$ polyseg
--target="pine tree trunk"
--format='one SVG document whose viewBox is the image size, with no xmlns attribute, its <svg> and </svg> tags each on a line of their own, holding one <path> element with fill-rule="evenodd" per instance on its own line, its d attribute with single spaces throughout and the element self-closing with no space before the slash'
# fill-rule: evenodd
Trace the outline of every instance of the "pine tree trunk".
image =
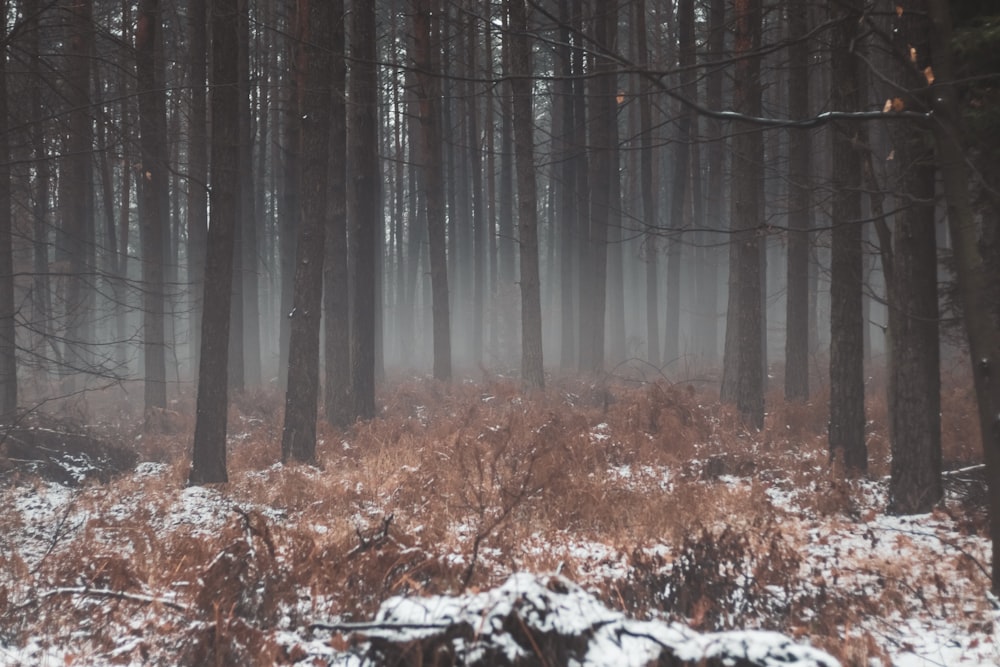
<svg viewBox="0 0 1000 667">
<path fill-rule="evenodd" d="M 13 259 L 10 155 L 10 147 L 8 129 L 8 97 L 6 53 L 0 54 L 0 425 L 11 425 L 16 418 L 18 394 L 15 328 L 14 270 Z M 0 0 L 0 15 L 7 17 L 7 0 Z M 3 34 L 5 42 L 8 36 Z"/>
<path fill-rule="evenodd" d="M 188 174 L 187 191 L 188 281 L 191 297 L 189 301 L 192 360 L 194 367 L 198 369 L 202 307 L 201 294 L 203 290 L 207 236 L 208 171 L 207 88 L 207 0 L 192 0 L 189 5 L 189 18 L 191 101 L 188 120 Z"/>
<path fill-rule="evenodd" d="M 161 26 L 161 9 L 158 0 L 142 0 L 139 11 L 137 32 L 135 37 L 142 158 L 142 169 L 140 187 L 141 234 L 143 289 L 143 330 L 145 405 L 146 409 L 166 407 L 165 336 L 164 309 L 164 269 L 166 262 L 165 240 L 168 211 L 164 206 L 170 176 L 166 154 L 166 119 L 164 115 L 165 104 L 162 87 L 157 80 L 156 43 Z"/>
<path fill-rule="evenodd" d="M 969 193 L 970 179 L 960 132 L 960 114 L 952 60 L 952 28 L 948 3 L 944 0 L 928 0 L 927 5 L 932 26 L 930 31 L 935 80 L 933 102 L 936 118 L 933 126 L 937 155 L 947 204 L 949 230 L 951 234 L 960 301 L 968 340 L 978 407 L 989 492 L 988 511 L 993 544 L 991 565 L 993 594 L 1000 595 L 1000 444 L 1000 324 L 997 320 L 997 303 L 992 297 L 1000 280 L 996 265 L 985 262 L 980 246 Z"/>
<path fill-rule="evenodd" d="M 532 79 L 531 46 L 528 35 L 528 19 L 523 0 L 507 0 L 513 32 L 506 37 L 510 39 L 512 100 L 518 191 L 519 257 L 520 274 L 522 335 L 521 339 L 522 361 L 521 365 L 522 381 L 528 388 L 539 389 L 544 387 L 539 265 L 537 231 L 537 191 L 534 163 L 534 146 L 532 100 Z"/>
<path fill-rule="evenodd" d="M 210 172 L 211 178 L 210 204 L 211 223 L 208 230 L 197 403 L 197 411 L 190 482 L 196 484 L 227 482 L 226 443 L 228 400 L 228 352 L 235 230 L 237 226 L 237 211 L 239 160 L 238 110 L 239 102 L 238 77 L 238 0 L 213 0 L 211 17 L 212 43 L 210 84 L 213 92 L 210 103 L 212 127 Z"/>
<path fill-rule="evenodd" d="M 786 400 L 804 402 L 809 398 L 808 322 L 809 312 L 809 281 L 810 175 L 810 134 L 806 131 L 792 129 L 789 134 L 789 156 L 788 169 L 789 189 L 785 364 L 785 380 L 784 395 Z M 788 86 L 789 113 L 792 118 L 807 118 L 809 111 L 809 44 L 801 39 L 790 46 Z M 789 35 L 796 37 L 806 34 L 808 23 L 806 0 L 794 0 L 788 5 Z"/>
<path fill-rule="evenodd" d="M 347 120 L 344 99 L 346 80 L 344 10 L 344 0 L 333 0 L 334 27 L 328 47 L 332 55 L 331 83 L 333 88 L 333 97 L 331 103 L 331 122 L 329 196 L 330 222 L 326 238 L 326 255 L 324 263 L 324 292 L 325 380 L 324 404 L 326 420 L 332 425 L 344 427 L 352 421 L 354 414 L 351 393 L 351 362 L 347 219 Z"/>
<path fill-rule="evenodd" d="M 379 291 L 380 257 L 379 241 L 382 224 L 381 171 L 378 154 L 378 88 L 376 10 L 374 3 L 355 3 L 352 9 L 351 38 L 352 72 L 350 82 L 350 92 L 348 153 L 354 160 L 348 185 L 348 216 L 351 226 L 351 249 L 356 261 L 357 272 L 354 276 L 351 339 L 352 394 L 354 401 L 354 417 L 361 419 L 372 419 L 376 413 L 375 392 L 377 354 L 376 345 L 381 300 Z M 435 293 L 435 309 L 443 296 L 443 306 L 447 314 L 447 290 L 445 285 L 444 294 Z M 449 343 L 447 375 L 450 375 L 450 347 Z"/>
<path fill-rule="evenodd" d="M 862 473 L 867 469 L 867 452 L 864 429 L 865 425 L 862 312 L 862 238 L 861 207 L 862 165 L 858 146 L 859 126 L 852 124 L 838 124 L 833 127 L 833 174 L 831 285 L 830 405 L 829 446 L 831 457 L 842 457 L 848 475 Z M 837 24 L 833 30 L 832 59 L 831 105 L 834 110 L 855 111 L 861 109 L 856 57 L 853 51 L 861 9 L 858 0 L 849 0 L 835 8 Z"/>
<path fill-rule="evenodd" d="M 417 64 L 417 88 L 420 128 L 420 149 L 417 163 L 422 166 L 429 243 L 432 298 L 433 340 L 433 374 L 436 379 L 446 381 L 451 379 L 450 313 L 446 250 L 444 185 L 440 117 L 440 81 L 436 74 L 439 70 L 440 47 L 436 22 L 433 18 L 430 0 L 416 0 L 413 17 L 414 49 L 414 60 Z"/>
<path fill-rule="evenodd" d="M 328 212 L 327 206 L 332 95 L 331 84 L 332 53 L 325 47 L 330 41 L 334 27 L 332 3 L 321 0 L 304 0 L 297 6 L 305 19 L 298 61 L 307 65 L 298 75 L 303 76 L 302 113 L 302 133 L 310 140 L 303 145 L 301 178 L 302 218 L 297 241 L 297 256 L 291 322 L 288 379 L 285 402 L 285 417 L 282 435 L 282 461 L 315 462 L 317 407 L 319 388 L 319 337 L 322 309 L 323 272 Z"/>
<path fill-rule="evenodd" d="M 763 143 L 761 133 L 743 123 L 734 123 L 733 152 L 733 186 L 731 206 L 732 234 L 730 249 L 729 295 L 721 401 L 735 404 L 747 426 L 760 429 L 764 424 L 764 384 L 762 354 L 761 242 L 758 231 L 763 222 L 760 218 L 763 184 L 760 166 L 763 162 Z M 761 0 L 737 0 L 734 5 L 736 29 L 735 48 L 738 59 L 734 81 L 734 108 L 751 116 L 759 116 L 761 111 L 760 58 L 757 54 L 761 39 Z"/>
</svg>

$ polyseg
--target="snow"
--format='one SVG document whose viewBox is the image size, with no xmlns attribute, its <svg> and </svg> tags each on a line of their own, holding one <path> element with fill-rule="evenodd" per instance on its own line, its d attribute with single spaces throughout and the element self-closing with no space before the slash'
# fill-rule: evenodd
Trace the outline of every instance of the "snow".
<svg viewBox="0 0 1000 667">
<path fill-rule="evenodd" d="M 760 488 L 801 558 L 799 579 L 791 584 L 793 599 L 813 599 L 833 590 L 851 594 L 871 607 L 839 630 L 845 642 L 874 640 L 881 654 L 869 657 L 871 667 L 983 667 L 1000 665 L 1000 647 L 994 635 L 1000 612 L 990 607 L 979 565 L 990 563 L 989 539 L 967 531 L 942 510 L 906 518 L 885 515 L 886 485 L 882 480 L 856 482 L 854 506 L 848 514 L 824 515 L 805 506 L 806 498 L 823 490 L 781 479 L 765 481 L 725 475 L 705 483 L 729 489 Z M 751 629 L 705 635 L 663 619 L 637 620 L 604 606 L 592 592 L 602 583 L 623 581 L 628 575 L 631 549 L 662 556 L 667 563 L 676 546 L 666 540 L 640 545 L 609 544 L 596 535 L 535 530 L 517 548 L 518 560 L 551 562 L 553 571 L 571 571 L 577 584 L 561 576 L 504 571 L 512 566 L 494 545 L 483 545 L 478 566 L 505 582 L 495 589 L 456 596 L 396 596 L 383 601 L 373 622 L 385 628 L 365 630 L 359 637 L 399 640 L 433 637 L 443 623 L 466 623 L 477 630 L 478 640 L 462 646 L 470 660 L 496 649 L 511 659 L 528 650 L 503 631 L 503 619 L 516 612 L 538 632 L 591 637 L 575 665 L 646 665 L 666 647 L 685 660 L 741 656 L 757 665 L 835 665 L 817 650 L 783 635 Z M 114 527 L 144 510 L 156 532 L 211 536 L 234 519 L 234 500 L 215 487 L 166 488 L 155 504 L 148 503 L 142 485 L 168 478 L 169 467 L 145 461 L 134 468 L 137 487 L 113 496 L 97 485 L 73 487 L 37 480 L 0 489 L 6 520 L 0 553 L 5 563 L 15 555 L 24 567 L 0 571 L 0 589 L 18 599 L 56 590 L 56 584 L 37 578 L 29 589 L 17 577 L 33 577 L 51 553 L 73 548 L 73 539 L 87 529 L 123 557 L 133 555 L 127 542 L 120 541 Z M 93 661 L 79 662 L 88 643 L 87 628 L 78 628 L 74 636 L 33 636 L 12 647 L 0 636 L 0 667 L 81 664 L 140 664 L 137 651 L 152 608 L 138 605 L 115 646 Z M 361 667 L 363 642 L 352 648 L 335 648 L 324 635 L 297 627 L 287 615 L 272 632 L 274 641 L 332 666 Z M 670 466 L 616 463 L 595 473 L 627 490 L 670 493 L 683 472 Z M 469 563 L 466 548 L 477 531 L 474 523 L 458 516 L 449 525 L 452 542 L 425 546 L 446 562 L 460 567 Z M 365 528 L 394 509 L 390 497 L 362 502 L 352 520 Z M 172 581 L 173 590 L 144 590 L 138 595 L 185 604 L 188 588 Z M 305 588 L 298 592 L 300 606 L 330 609 L 334 598 Z M 106 599 L 80 596 L 73 601 L 97 612 L 128 607 Z M 275 524 L 289 522 L 287 509 L 263 505 L 253 507 Z M 613 442 L 614 430 L 605 422 L 589 430 L 594 445 Z M 288 472 L 280 464 L 246 475 L 268 481 Z M 302 525 L 319 539 L 331 532 L 329 525 L 312 521 Z M 889 613 L 879 613 L 882 595 L 898 601 Z M 802 620 L 820 616 L 821 609 L 803 609 Z M 425 529 L 418 521 L 406 531 L 419 537 Z"/>
</svg>

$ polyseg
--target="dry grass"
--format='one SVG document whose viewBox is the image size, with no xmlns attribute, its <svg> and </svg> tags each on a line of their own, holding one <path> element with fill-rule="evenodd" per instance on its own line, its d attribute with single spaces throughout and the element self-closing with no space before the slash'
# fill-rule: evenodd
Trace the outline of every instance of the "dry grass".
<svg viewBox="0 0 1000 667">
<path fill-rule="evenodd" d="M 734 413 L 706 393 L 665 383 L 596 386 L 564 380 L 542 393 L 527 395 L 505 380 L 450 386 L 417 380 L 394 384 L 380 397 L 381 417 L 343 431 L 319 425 L 318 467 L 278 465 L 283 397 L 265 391 L 237 398 L 230 413 L 229 484 L 216 489 L 186 490 L 192 420 L 186 411 L 180 435 L 142 432 L 139 421 L 117 430 L 117 437 L 137 448 L 142 460 L 163 463 L 155 474 L 121 476 L 105 485 L 89 485 L 75 492 L 66 516 L 80 517 L 77 528 L 43 530 L 30 554 L 1 538 L 0 633 L 10 641 L 24 641 L 44 628 L 52 640 L 71 630 L 84 635 L 95 654 L 120 652 L 123 628 L 136 637 L 125 656 L 175 656 L 179 664 L 270 664 L 290 660 L 273 637 L 277 628 L 296 628 L 316 618 L 367 619 L 386 596 L 406 592 L 446 592 L 491 586 L 515 569 L 559 570 L 601 591 L 607 601 L 637 615 L 666 614 L 709 628 L 756 624 L 807 635 L 853 665 L 883 654 L 871 639 L 836 640 L 859 615 L 905 611 L 910 599 L 901 585 L 884 585 L 876 598 L 828 593 L 775 598 L 775 590 L 810 576 L 796 552 L 799 536 L 782 527 L 789 517 L 770 497 L 777 490 L 794 495 L 798 509 L 810 520 L 854 521 L 872 508 L 863 484 L 846 481 L 827 460 L 825 396 L 805 405 L 785 404 L 772 394 L 765 430 L 747 433 Z M 970 394 L 956 383 L 947 385 L 943 397 L 946 461 L 973 462 Z M 0 514 L 0 536 L 24 535 L 19 513 Z M 148 596 L 149 602 L 64 592 L 81 588 Z M 870 563 L 888 581 L 905 581 L 905 564 Z M 883 470 L 879 428 L 872 428 L 873 471 Z M 868 410 L 877 417 L 885 401 L 874 396 Z M 184 515 L 195 504 L 205 516 Z M 744 576 L 740 595 L 731 587 Z"/>
</svg>

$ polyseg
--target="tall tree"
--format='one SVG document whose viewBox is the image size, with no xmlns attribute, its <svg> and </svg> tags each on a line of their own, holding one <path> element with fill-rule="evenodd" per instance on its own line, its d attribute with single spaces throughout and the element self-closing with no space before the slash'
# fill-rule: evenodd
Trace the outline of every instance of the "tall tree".
<svg viewBox="0 0 1000 667">
<path fill-rule="evenodd" d="M 809 286 L 810 168 L 810 135 L 807 131 L 792 129 L 789 133 L 789 155 L 788 168 L 789 190 L 785 362 L 785 400 L 805 402 L 809 397 L 808 335 L 809 331 Z M 806 118 L 809 111 L 809 42 L 799 38 L 789 48 L 788 92 L 789 114 L 792 118 Z M 806 0 L 790 0 L 788 7 L 788 29 L 792 36 L 805 35 L 808 27 L 808 9 Z"/>
<path fill-rule="evenodd" d="M 941 475 L 941 438 L 938 295 L 935 210 L 935 172 L 933 148 L 929 132 L 915 123 L 889 123 L 894 157 L 890 164 L 896 167 L 896 190 L 904 204 L 895 214 L 891 269 L 887 275 L 889 311 L 889 427 L 892 456 L 889 511 L 902 514 L 929 512 L 943 495 Z M 926 20 L 922 15 L 914 22 L 909 15 L 915 3 L 898 2 L 900 14 L 893 29 L 896 80 L 903 92 L 896 97 L 907 108 L 924 108 L 926 103 L 918 97 L 928 83 L 922 70 L 930 65 L 928 48 L 922 36 L 906 34 L 914 28 L 926 28 Z M 916 57 L 911 59 L 911 44 L 916 45 L 913 52 Z M 907 91 L 920 91 L 916 96 Z"/>
<path fill-rule="evenodd" d="M 614 52 L 617 29 L 617 5 L 597 3 L 593 20 L 593 43 L 599 52 L 593 56 L 593 77 L 588 80 L 589 112 L 587 121 L 590 147 L 588 181 L 590 199 L 590 216 L 584 261 L 581 265 L 581 278 L 585 273 L 588 279 L 580 281 L 581 326 L 580 337 L 580 366 L 582 370 L 595 373 L 603 371 L 605 363 L 605 320 L 607 293 L 607 244 L 608 224 L 612 206 L 612 178 L 617 178 L 617 146 L 613 145 L 616 132 L 617 85 L 614 62 L 606 55 Z"/>
<path fill-rule="evenodd" d="M 684 227 L 685 203 L 690 195 L 688 186 L 691 178 L 690 159 L 692 138 L 691 131 L 694 112 L 686 107 L 681 109 L 677 119 L 676 141 L 674 153 L 673 180 L 671 191 L 670 225 L 674 233 L 670 238 L 667 258 L 666 319 L 664 358 L 670 362 L 680 357 L 680 335 L 681 263 L 682 259 L 680 230 Z M 678 0 L 677 8 L 678 22 L 678 63 L 681 74 L 681 92 L 688 99 L 694 99 L 695 82 L 694 73 L 695 53 L 694 30 L 695 17 L 693 0 Z M 744 65 L 738 63 L 738 68 Z"/>
<path fill-rule="evenodd" d="M 351 249 L 356 262 L 353 290 L 351 345 L 352 393 L 354 401 L 354 417 L 368 419 L 375 417 L 376 343 L 381 303 L 377 277 L 380 270 L 379 249 L 380 231 L 382 226 L 381 175 L 378 151 L 378 88 L 376 7 L 374 3 L 359 2 L 353 5 L 350 40 L 353 65 L 350 82 L 349 153 L 354 160 L 348 185 L 348 217 L 351 227 Z M 448 313 L 447 283 L 442 295 L 435 291 L 434 308 L 442 305 Z M 435 376 L 438 377 L 437 354 L 438 322 L 435 317 Z M 447 372 L 444 377 L 450 376 L 450 346 L 449 342 Z"/>
<path fill-rule="evenodd" d="M 659 255 L 657 239 L 658 215 L 658 192 L 654 186 L 653 121 L 653 84 L 647 76 L 640 79 L 639 113 L 640 117 L 640 185 L 643 217 L 647 231 L 645 239 L 645 293 L 647 361 L 654 367 L 661 366 L 658 292 L 659 274 Z M 637 0 L 635 7 L 635 27 L 638 64 L 642 67 L 650 67 L 647 37 L 646 0 Z"/>
<path fill-rule="evenodd" d="M 146 408 L 166 408 L 166 389 L 164 299 L 164 268 L 166 263 L 167 211 L 163 205 L 169 185 L 170 172 L 166 153 L 166 123 L 164 89 L 157 76 L 156 44 L 161 27 L 160 0 L 142 0 L 139 7 L 138 23 L 135 39 L 142 163 L 140 186 L 140 196 L 143 293 L 143 352 Z"/>
<path fill-rule="evenodd" d="M 433 374 L 437 380 L 451 380 L 451 341 L 448 279 L 446 253 L 445 210 L 440 108 L 440 48 L 438 22 L 438 13 L 431 0 L 414 0 L 413 27 L 413 58 L 417 70 L 416 75 L 420 135 L 419 156 L 416 161 L 421 166 L 429 241 L 433 327 Z"/>
<path fill-rule="evenodd" d="M 188 124 L 188 172 L 187 195 L 188 279 L 192 296 L 190 305 L 191 339 L 195 368 L 198 364 L 197 352 L 200 346 L 200 333 L 202 306 L 201 297 L 205 267 L 201 260 L 205 256 L 207 240 L 208 167 L 207 96 L 206 82 L 207 78 L 207 0 L 192 0 L 188 6 L 190 50 L 188 55 L 190 68 L 191 96 Z"/>
<path fill-rule="evenodd" d="M 932 125 L 938 162 L 947 205 L 949 230 L 951 234 L 959 295 L 972 365 L 988 484 L 988 504 L 990 528 L 993 541 L 991 568 L 993 594 L 1000 594 L 1000 549 L 997 544 L 1000 533 L 1000 456 L 1000 384 L 997 380 L 1000 367 L 1000 326 L 994 292 L 1000 281 L 997 265 L 986 261 L 972 207 L 967 157 L 962 139 L 960 110 L 952 48 L 952 22 L 949 5 L 945 0 L 927 0 L 927 14 L 931 23 L 928 40 L 933 61 L 934 94 L 931 98 L 935 115 Z"/>
<path fill-rule="evenodd" d="M 736 405 L 746 424 L 754 428 L 762 428 L 764 419 L 764 387 L 762 326 L 761 259 L 759 230 L 763 223 L 760 218 L 763 183 L 761 173 L 763 162 L 763 140 L 759 131 L 743 122 L 735 122 L 732 141 L 733 177 L 731 209 L 732 240 L 730 250 L 729 302 L 727 316 L 721 400 Z M 760 56 L 762 9 L 761 0 L 736 0 L 734 5 L 736 69 L 733 86 L 734 109 L 750 116 L 759 116 L 761 111 Z"/>
<path fill-rule="evenodd" d="M 532 102 L 532 78 L 531 47 L 527 12 L 523 0 L 507 0 L 511 29 L 506 35 L 510 42 L 510 68 L 518 191 L 519 257 L 521 298 L 522 354 L 522 380 L 527 387 L 540 389 L 544 387 L 541 308 L 537 228 L 537 188 L 533 154 L 534 144 Z"/>
<path fill-rule="evenodd" d="M 830 293 L 831 309 L 829 449 L 831 456 L 842 457 L 846 470 L 853 475 L 867 470 L 867 451 L 864 434 L 865 420 L 863 362 L 861 185 L 862 164 L 859 152 L 861 127 L 852 123 L 837 123 L 833 127 L 832 215 L 833 219 Z M 862 11 L 860 0 L 847 0 L 832 7 L 836 22 L 832 37 L 832 71 L 830 103 L 835 111 L 858 111 L 861 107 L 856 38 Z"/>
<path fill-rule="evenodd" d="M 319 387 L 319 337 L 322 308 L 323 272 L 328 211 L 327 207 L 330 127 L 332 99 L 332 55 L 328 48 L 334 29 L 332 3 L 318 0 L 304 0 L 298 4 L 298 11 L 303 12 L 299 62 L 304 65 L 304 71 L 298 73 L 303 86 L 301 115 L 303 137 L 309 137 L 309 142 L 303 142 L 301 179 L 302 215 L 297 244 L 297 257 L 291 320 L 288 379 L 282 440 L 282 461 L 315 462 L 317 407 Z"/>
<path fill-rule="evenodd" d="M 93 40 L 92 0 L 66 0 L 71 21 L 71 34 L 66 43 L 66 98 L 69 108 L 69 129 L 66 142 L 66 157 L 62 160 L 59 199 L 62 215 L 56 258 L 67 266 L 70 274 L 66 282 L 64 303 L 66 322 L 64 361 L 72 374 L 88 368 L 89 354 L 87 293 L 85 276 L 93 246 L 94 203 L 92 154 L 93 148 L 92 119 L 90 115 L 91 55 Z M 67 391 L 74 390 L 75 377 L 69 374 Z"/>
<path fill-rule="evenodd" d="M 3 47 L 0 51 L 0 425 L 10 424 L 16 416 L 18 393 L 15 330 L 14 268 L 13 264 L 10 153 L 8 110 L 7 53 L 8 35 L 3 33 Z M 7 16 L 7 0 L 0 0 L 0 16 Z"/>
<path fill-rule="evenodd" d="M 558 211 L 560 236 L 559 249 L 560 317 L 560 367 L 565 370 L 573 368 L 576 362 L 576 337 L 577 310 L 575 305 L 576 281 L 575 263 L 578 256 L 578 194 L 576 190 L 576 161 L 573 155 L 583 148 L 574 145 L 577 120 L 574 113 L 573 52 L 571 41 L 573 34 L 570 29 L 570 3 L 566 0 L 560 0 L 558 5 L 560 26 L 557 67 L 560 75 L 555 84 L 554 112 L 560 115 L 561 134 L 557 137 L 558 145 L 559 175 L 555 182 L 558 187 L 559 197 Z"/>
<path fill-rule="evenodd" d="M 347 182 L 347 125 L 345 99 L 346 72 L 344 10 L 343 0 L 332 0 L 334 27 L 328 46 L 332 56 L 331 69 L 332 92 L 330 126 L 329 198 L 328 202 L 330 219 L 326 237 L 326 256 L 324 262 L 323 314 L 325 343 L 324 407 L 326 420 L 335 426 L 347 426 L 354 417 L 354 409 L 351 396 L 351 370 L 350 325 L 346 186 Z"/>
<path fill-rule="evenodd" d="M 226 458 L 226 443 L 228 400 L 228 354 L 235 232 L 237 225 L 237 208 L 239 163 L 238 106 L 238 40 L 239 0 L 213 0 L 211 12 L 211 116 L 210 217 L 205 264 L 204 311 L 202 322 L 193 460 L 190 481 L 193 485 L 227 481 Z"/>
</svg>

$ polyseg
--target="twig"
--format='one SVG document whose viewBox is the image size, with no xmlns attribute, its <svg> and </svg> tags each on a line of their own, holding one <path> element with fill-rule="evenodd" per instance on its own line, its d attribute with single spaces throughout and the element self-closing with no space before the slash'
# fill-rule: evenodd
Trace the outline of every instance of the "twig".
<svg viewBox="0 0 1000 667">
<path fill-rule="evenodd" d="M 390 631 L 403 630 L 446 630 L 454 625 L 453 623 L 399 623 L 377 622 L 346 622 L 340 623 L 312 622 L 307 627 L 311 630 L 322 630 L 351 633 L 358 632 L 369 632 L 375 630 L 386 630 Z"/>
<path fill-rule="evenodd" d="M 388 530 L 394 518 L 394 514 L 391 513 L 383 517 L 382 524 L 378 530 L 369 537 L 365 537 L 358 526 L 354 527 L 359 540 L 359 544 L 348 552 L 348 557 L 351 557 L 381 544 L 385 542 L 389 537 Z"/>
<path fill-rule="evenodd" d="M 44 599 L 62 595 L 88 597 L 108 598 L 124 600 L 146 604 L 160 604 L 181 612 L 189 612 L 188 607 L 173 601 L 142 594 L 131 593 L 109 589 L 97 589 L 86 587 L 63 587 L 44 592 L 40 597 Z"/>
</svg>

